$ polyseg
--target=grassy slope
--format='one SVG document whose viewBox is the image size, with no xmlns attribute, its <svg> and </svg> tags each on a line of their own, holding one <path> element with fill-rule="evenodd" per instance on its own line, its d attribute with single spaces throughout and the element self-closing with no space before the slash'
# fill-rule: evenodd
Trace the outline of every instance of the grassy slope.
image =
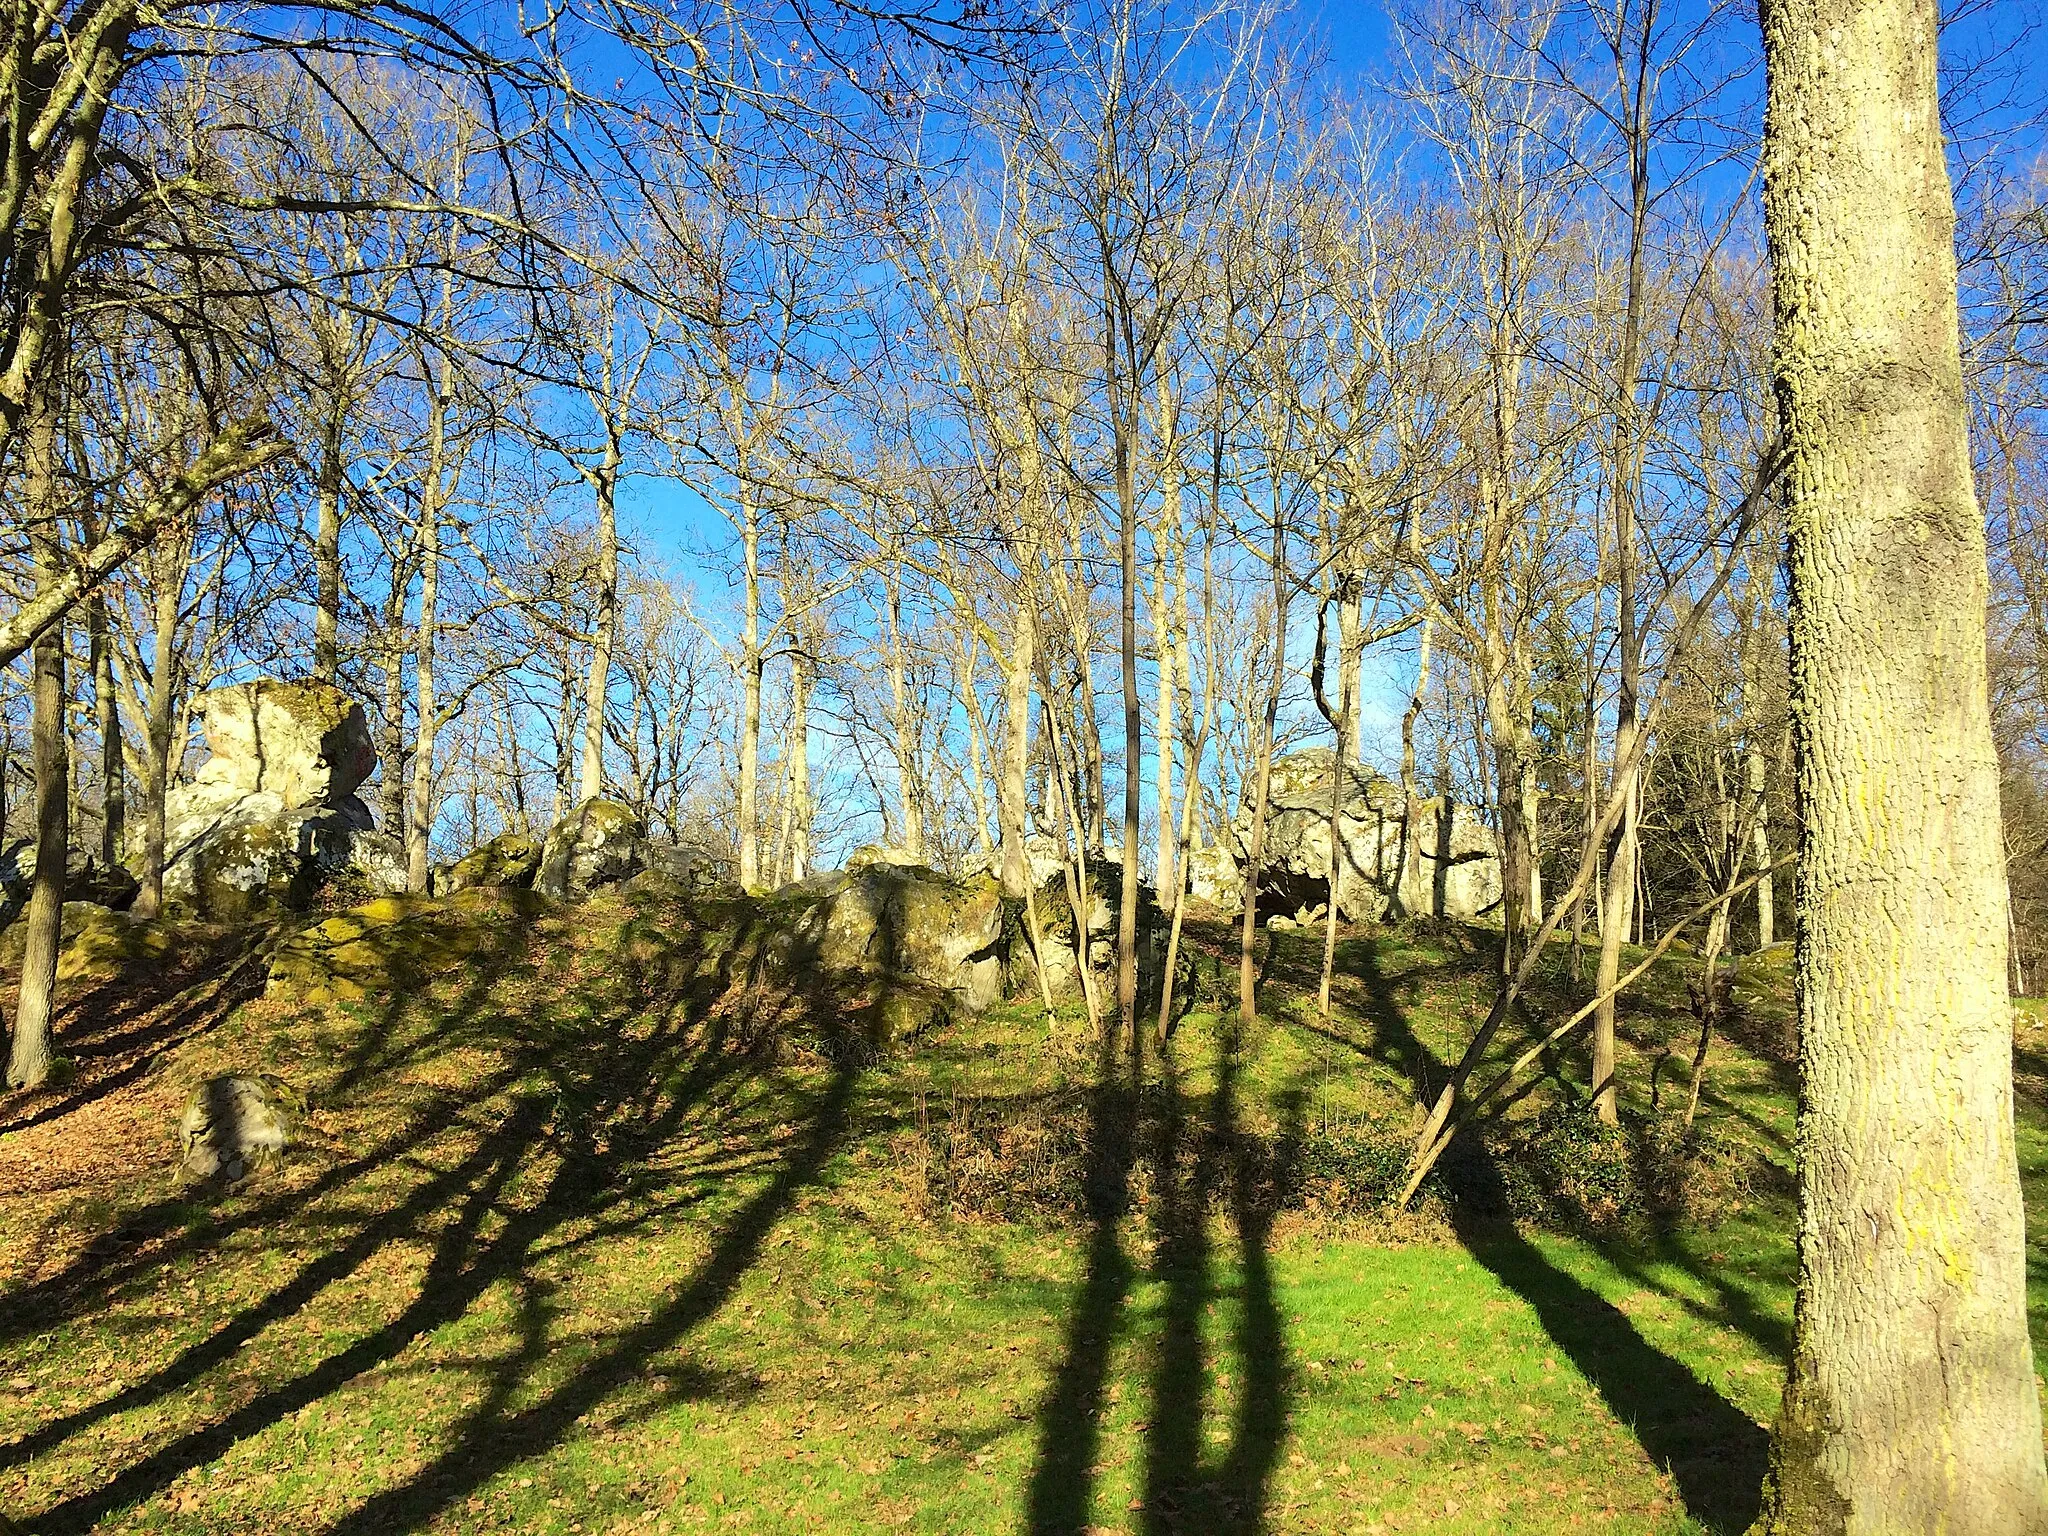
<svg viewBox="0 0 2048 1536">
<path fill-rule="evenodd" d="M 798 997 L 723 997 L 682 984 L 697 937 L 667 913 L 610 900 L 532 924 L 505 920 L 463 967 L 369 1005 L 247 1000 L 246 977 L 80 996 L 65 1023 L 85 1070 L 77 1086 L 10 1111 L 0 1142 L 0 1336 L 0 1506 L 27 1531 L 922 1531 L 1739 1531 L 1752 1513 L 1790 1316 L 1789 1205 L 1779 1178 L 1718 1229 L 1626 1245 L 1421 1219 L 1396 1229 L 1265 1212 L 1252 1148 L 1291 1145 L 1313 1126 L 1405 1111 L 1416 1080 L 1452 1052 L 1485 988 L 1483 961 L 1456 938 L 1354 937 L 1333 1029 L 1300 1003 L 1311 939 L 1286 941 L 1262 1026 L 1240 1043 L 1210 1014 L 1189 1018 L 1149 1121 L 1120 1119 L 1072 1020 L 1051 1036 L 1027 1012 L 998 1012 L 868 1068 L 804 1043 L 848 1033 L 844 1016 Z M 271 1069 L 306 1087 L 315 1106 L 301 1152 L 267 1181 L 213 1204 L 190 1200 L 170 1182 L 168 1125 L 185 1083 L 224 1067 Z M 1070 1103 L 1094 1128 L 1090 1198 L 1065 1219 L 964 1217 L 938 1203 L 933 1150 L 977 1114 L 1022 1136 L 997 1173 L 1034 1166 L 1034 1105 Z M 1782 957 L 1744 971 L 1741 1038 L 1717 1048 L 1705 1113 L 1787 1164 Z M 2021 1152 L 2032 1188 L 2048 1176 L 2048 1032 L 2023 1022 Z M 1670 973 L 1631 1012 L 1627 1082 L 1643 1087 L 1652 1053 L 1688 1032 Z M 2034 1229 L 2036 1340 L 2048 1303 L 2040 1229 Z"/>
</svg>

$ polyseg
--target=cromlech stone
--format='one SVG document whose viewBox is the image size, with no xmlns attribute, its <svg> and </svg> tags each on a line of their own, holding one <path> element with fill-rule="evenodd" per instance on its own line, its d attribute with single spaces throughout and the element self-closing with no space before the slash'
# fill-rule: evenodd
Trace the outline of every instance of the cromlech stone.
<svg viewBox="0 0 2048 1536">
<path fill-rule="evenodd" d="M 928 860 L 924 855 L 896 846 L 885 844 L 868 844 L 860 847 L 847 857 L 844 867 L 850 871 L 877 865 L 909 867 L 928 867 Z"/>
<path fill-rule="evenodd" d="M 921 866 L 877 863 L 828 873 L 783 887 L 761 902 L 764 958 L 793 980 L 826 972 L 904 978 L 950 993 L 971 1009 L 985 1008 L 999 997 L 1002 977 L 1003 907 L 999 883 L 985 874 L 957 880 Z"/>
<path fill-rule="evenodd" d="M 294 1138 L 304 1104 L 295 1091 L 275 1076 L 219 1075 L 200 1084 L 188 1102 L 179 1124 L 183 1154 L 180 1167 L 187 1179 L 235 1187 L 278 1161 Z"/>
<path fill-rule="evenodd" d="M 637 812 L 621 802 L 595 797 L 574 807 L 545 837 L 532 888 L 552 900 L 578 900 L 603 887 L 624 882 L 645 866 L 644 826 Z"/>
<path fill-rule="evenodd" d="M 1346 861 L 1340 914 L 1348 920 L 1378 919 L 1394 909 L 1411 916 L 1474 918 L 1497 906 L 1502 892 L 1497 840 L 1472 809 L 1442 796 L 1420 798 L 1412 827 L 1406 827 L 1406 800 L 1399 788 L 1360 764 L 1338 764 L 1332 748 L 1312 748 L 1275 760 L 1270 773 L 1260 906 L 1292 916 L 1327 904 L 1332 868 L 1331 803 L 1342 773 L 1339 831 Z M 1228 911 L 1242 911 L 1253 819 L 1249 791 L 1226 842 L 1202 853 L 1190 866 L 1190 892 Z"/>
<path fill-rule="evenodd" d="M 437 889 L 451 892 L 484 887 L 524 889 L 532 886 L 542 862 L 544 840 L 528 833 L 506 832 L 481 845 L 448 868 L 437 884 Z"/>
<path fill-rule="evenodd" d="M 736 859 L 731 849 L 714 846 L 707 842 L 664 842 L 648 841 L 641 850 L 646 874 L 656 874 L 695 895 L 738 889 Z"/>
<path fill-rule="evenodd" d="M 395 841 L 376 831 L 373 816 L 355 792 L 377 764 L 364 711 L 340 690 L 328 684 L 262 679 L 211 690 L 197 704 L 211 755 L 191 784 L 174 789 L 166 800 L 165 896 L 210 920 L 241 923 L 281 910 L 302 910 L 328 881 L 344 871 L 358 872 L 374 890 L 402 889 L 406 873 Z"/>
</svg>

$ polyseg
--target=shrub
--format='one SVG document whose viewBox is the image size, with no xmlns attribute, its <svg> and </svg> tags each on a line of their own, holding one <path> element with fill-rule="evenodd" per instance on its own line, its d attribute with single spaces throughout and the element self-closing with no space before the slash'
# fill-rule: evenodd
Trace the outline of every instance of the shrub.
<svg viewBox="0 0 2048 1536">
<path fill-rule="evenodd" d="M 1509 1215 L 1568 1230 L 1607 1234 L 1631 1230 L 1664 1229 L 1681 1222 L 1710 1227 L 1724 1219 L 1741 1197 L 1745 1181 L 1739 1150 L 1698 1122 L 1689 1131 L 1676 1116 L 1627 1116 L 1619 1127 L 1604 1127 L 1581 1103 L 1561 1103 L 1494 1131 L 1485 1139 L 1499 1178 L 1501 1199 Z"/>
</svg>

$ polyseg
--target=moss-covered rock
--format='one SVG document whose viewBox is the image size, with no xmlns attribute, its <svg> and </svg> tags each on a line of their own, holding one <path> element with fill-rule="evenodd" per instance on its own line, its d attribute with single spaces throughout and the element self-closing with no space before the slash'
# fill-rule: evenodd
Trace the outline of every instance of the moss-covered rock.
<svg viewBox="0 0 2048 1536">
<path fill-rule="evenodd" d="M 161 964 L 179 955 L 194 941 L 189 927 L 167 919 L 142 921 L 95 903 L 67 901 L 63 910 L 57 975 L 60 980 L 110 979 L 136 966 Z M 28 925 L 18 922 L 0 934 L 0 969 L 17 970 L 23 961 Z"/>
<path fill-rule="evenodd" d="M 973 1008 L 984 1007 L 999 995 L 1002 969 L 999 945 L 1004 926 L 999 882 L 985 874 L 957 880 L 920 866 L 873 864 L 860 869 L 829 873 L 784 887 L 755 904 L 754 935 L 765 964 L 794 979 L 822 972 L 904 978 L 951 993 Z"/>
<path fill-rule="evenodd" d="M 277 1162 L 293 1139 L 305 1109 L 303 1097 L 277 1077 L 234 1074 L 213 1077 L 196 1087 L 179 1122 L 182 1151 L 181 1170 L 188 1179 L 236 1186 Z"/>
<path fill-rule="evenodd" d="M 445 972 L 455 971 L 502 947 L 539 909 L 532 894 L 505 888 L 479 887 L 444 898 L 384 896 L 310 924 L 282 942 L 271 959 L 267 991 L 311 1004 L 387 998 Z"/>
<path fill-rule="evenodd" d="M 450 867 L 445 876 L 443 888 L 451 892 L 480 887 L 506 887 L 524 889 L 532 886 L 542 861 L 544 846 L 542 840 L 526 833 L 506 832 L 483 844 Z"/>
<path fill-rule="evenodd" d="M 620 802 L 599 798 L 580 803 L 547 834 L 533 883 L 534 889 L 553 900 L 579 900 L 601 887 L 622 882 L 644 867 L 644 827 L 636 811 Z"/>
</svg>

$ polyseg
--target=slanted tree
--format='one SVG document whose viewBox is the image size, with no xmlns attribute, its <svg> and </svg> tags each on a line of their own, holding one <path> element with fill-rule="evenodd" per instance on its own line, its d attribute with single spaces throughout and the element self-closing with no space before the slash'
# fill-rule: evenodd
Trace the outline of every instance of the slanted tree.
<svg viewBox="0 0 2048 1536">
<path fill-rule="evenodd" d="M 1987 694 L 1985 529 L 1973 489 L 1960 359 L 1953 207 L 1940 130 L 1934 0 L 1772 0 L 1761 9 L 1768 92 L 1763 174 L 1777 326 L 1773 373 L 1786 452 L 1796 772 L 1804 828 L 1795 902 L 1801 1067 L 1799 1267 L 1792 1364 L 1775 1436 L 1761 1531 L 1780 1536 L 1918 1532 L 1996 1536 L 2048 1531 L 2039 1402 L 2027 1328 L 2025 1231 L 2014 1144 L 2005 875 Z"/>
</svg>

